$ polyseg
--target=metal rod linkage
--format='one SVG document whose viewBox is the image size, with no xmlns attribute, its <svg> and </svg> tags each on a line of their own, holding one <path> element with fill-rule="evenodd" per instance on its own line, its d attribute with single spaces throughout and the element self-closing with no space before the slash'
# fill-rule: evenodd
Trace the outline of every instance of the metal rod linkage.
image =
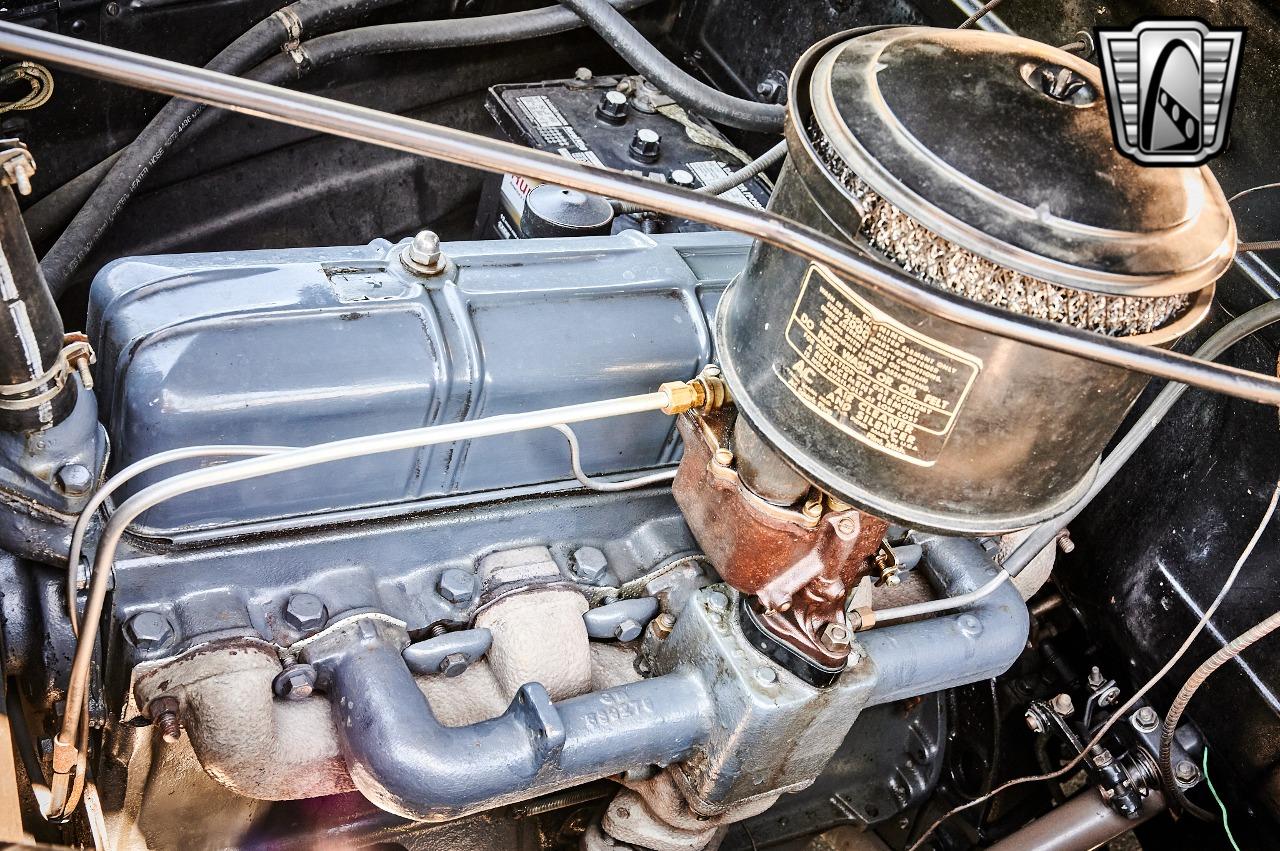
<svg viewBox="0 0 1280 851">
<path fill-rule="evenodd" d="M 1280 379 L 1090 332 L 1016 315 L 929 287 L 903 272 L 876 262 L 844 243 L 770 212 L 745 208 L 730 201 L 680 189 L 477 135 L 314 95 L 276 87 L 0 21 L 0 50 L 127 86 L 154 91 L 271 120 L 496 173 L 511 173 L 641 205 L 646 208 L 746 234 L 825 266 L 903 304 L 979 330 L 1040 347 L 1254 401 L 1280 406 Z"/>
</svg>

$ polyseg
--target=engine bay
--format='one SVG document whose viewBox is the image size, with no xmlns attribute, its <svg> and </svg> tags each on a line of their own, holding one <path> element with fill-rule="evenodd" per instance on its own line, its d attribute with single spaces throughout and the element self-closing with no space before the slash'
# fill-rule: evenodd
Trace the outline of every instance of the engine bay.
<svg viewBox="0 0 1280 851">
<path fill-rule="evenodd" d="M 0 237 L 0 579 L 7 757 L 0 754 L 0 838 L 16 847 L 597 851 L 1280 848 L 1280 674 L 1276 646 L 1280 274 L 1271 105 L 1277 10 L 1263 2 L 1052 7 L 1037 0 L 767 3 L 762 0 L 428 0 L 259 0 L 60 3 L 0 10 Z"/>
</svg>

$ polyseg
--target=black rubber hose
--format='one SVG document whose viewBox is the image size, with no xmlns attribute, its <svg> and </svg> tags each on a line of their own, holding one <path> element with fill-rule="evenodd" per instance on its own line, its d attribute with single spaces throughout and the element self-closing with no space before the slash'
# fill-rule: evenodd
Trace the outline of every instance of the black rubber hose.
<svg viewBox="0 0 1280 851">
<path fill-rule="evenodd" d="M 667 95 L 682 105 L 713 121 L 746 130 L 769 133 L 782 133 L 785 111 L 782 105 L 761 103 L 732 96 L 701 83 L 669 60 L 605 0 L 560 0 L 562 5 L 572 10 L 638 71 Z"/>
<path fill-rule="evenodd" d="M 42 260 L 41 265 L 51 291 L 56 299 L 65 292 L 74 273 L 96 245 L 142 182 L 178 137 L 203 110 L 204 106 L 176 98 L 169 101 L 118 158 L 81 209 Z M 212 70 L 241 75 L 285 45 L 305 37 L 309 33 L 323 33 L 347 21 L 403 0 L 297 0 L 257 24 L 226 47 L 205 66 Z"/>
<path fill-rule="evenodd" d="M 256 81 L 277 84 L 302 75 L 315 68 L 356 56 L 498 44 L 549 36 L 580 28 L 584 22 L 571 11 L 556 6 L 526 11 L 473 18 L 388 24 L 352 29 L 312 39 L 302 44 L 297 51 L 299 62 L 280 55 L 269 59 L 248 75 Z M 654 0 L 607 0 L 622 11 L 631 11 Z"/>
<path fill-rule="evenodd" d="M 114 164 L 128 147 L 127 145 L 52 191 L 23 211 L 23 217 L 32 241 L 37 249 L 53 241 L 85 204 Z"/>
<path fill-rule="evenodd" d="M 51 371 L 59 364 L 64 344 L 64 327 L 55 303 L 43 279 L 13 192 L 8 185 L 0 188 L 0 383 L 6 387 L 0 398 L 9 405 L 0 410 L 0 430 L 19 432 L 35 431 L 50 427 L 65 419 L 73 409 L 78 394 L 75 381 L 66 381 L 60 388 Z"/>
</svg>

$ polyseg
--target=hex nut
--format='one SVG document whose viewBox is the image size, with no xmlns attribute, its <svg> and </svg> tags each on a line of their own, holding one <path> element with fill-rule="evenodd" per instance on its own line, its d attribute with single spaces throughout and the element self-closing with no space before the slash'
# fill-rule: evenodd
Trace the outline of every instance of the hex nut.
<svg viewBox="0 0 1280 851">
<path fill-rule="evenodd" d="M 1028 729 L 1035 734 L 1039 734 L 1044 732 L 1044 727 L 1039 717 L 1031 710 L 1027 710 L 1024 717 Z"/>
<path fill-rule="evenodd" d="M 573 571 L 576 576 L 584 582 L 595 585 L 603 581 L 609 568 L 606 556 L 600 549 L 590 546 L 585 546 L 577 549 L 572 555 Z"/>
<path fill-rule="evenodd" d="M 1188 760 L 1181 760 L 1176 765 L 1174 769 L 1175 777 L 1179 783 L 1187 785 L 1195 784 L 1199 777 L 1199 771 L 1195 764 Z"/>
<path fill-rule="evenodd" d="M 446 678 L 453 678 L 458 676 L 465 672 L 469 666 L 468 658 L 462 653 L 452 653 L 445 656 L 440 663 L 439 670 Z"/>
<path fill-rule="evenodd" d="M 456 605 L 464 606 L 470 603 L 474 595 L 474 575 L 467 571 L 459 568 L 449 568 L 442 572 L 437 583 L 437 592 L 447 601 Z"/>
<path fill-rule="evenodd" d="M 57 485 L 61 492 L 70 496 L 83 496 L 91 491 L 95 480 L 93 473 L 84 464 L 72 463 L 65 465 L 58 470 L 56 474 Z"/>
<path fill-rule="evenodd" d="M 705 600 L 707 608 L 711 611 L 722 613 L 728 609 L 729 603 L 728 597 L 721 591 L 713 590 L 706 593 Z"/>
<path fill-rule="evenodd" d="M 1159 722 L 1159 716 L 1155 709 L 1149 706 L 1144 706 L 1137 711 L 1133 716 L 1133 723 L 1135 727 L 1142 732 L 1150 732 L 1154 731 Z"/>
<path fill-rule="evenodd" d="M 285 621 L 296 630 L 305 632 L 322 628 L 327 620 L 328 616 L 327 608 L 317 596 L 309 593 L 299 593 L 291 596 L 286 603 L 283 613 Z"/>
<path fill-rule="evenodd" d="M 625 642 L 634 640 L 640 636 L 643 631 L 643 626 L 637 621 L 631 618 L 626 618 L 617 624 L 614 630 L 614 637 L 619 641 Z"/>
<path fill-rule="evenodd" d="M 175 639 L 175 634 L 172 624 L 166 616 L 157 612 L 139 612 L 128 621 L 127 634 L 132 643 L 140 650 L 152 650 L 161 648 L 171 643 Z"/>
<path fill-rule="evenodd" d="M 1062 693 L 1055 696 L 1050 702 L 1051 707 L 1056 713 L 1065 717 L 1071 715 L 1074 711 L 1074 704 L 1069 694 Z"/>
<path fill-rule="evenodd" d="M 674 629 L 676 622 L 675 616 L 667 612 L 662 612 L 651 623 L 651 629 L 657 639 L 662 640 L 666 640 L 671 634 Z"/>
<path fill-rule="evenodd" d="M 829 652 L 838 654 L 847 650 L 850 644 L 849 631 L 842 625 L 835 623 L 830 623 L 823 630 L 820 637 L 820 642 Z"/>
</svg>

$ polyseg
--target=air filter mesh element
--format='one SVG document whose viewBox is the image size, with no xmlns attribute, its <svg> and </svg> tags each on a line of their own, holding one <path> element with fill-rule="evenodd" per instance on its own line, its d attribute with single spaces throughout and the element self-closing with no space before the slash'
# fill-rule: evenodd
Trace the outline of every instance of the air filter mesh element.
<svg viewBox="0 0 1280 851">
<path fill-rule="evenodd" d="M 937 235 L 877 194 L 846 165 L 811 121 L 808 133 L 825 168 L 860 201 L 863 216 L 859 230 L 872 246 L 904 270 L 931 285 L 977 301 L 1016 313 L 1113 336 L 1128 336 L 1152 332 L 1182 315 L 1190 304 L 1190 297 L 1183 294 L 1153 297 L 1121 296 L 1092 293 L 1053 284 L 1000 266 Z"/>
</svg>

